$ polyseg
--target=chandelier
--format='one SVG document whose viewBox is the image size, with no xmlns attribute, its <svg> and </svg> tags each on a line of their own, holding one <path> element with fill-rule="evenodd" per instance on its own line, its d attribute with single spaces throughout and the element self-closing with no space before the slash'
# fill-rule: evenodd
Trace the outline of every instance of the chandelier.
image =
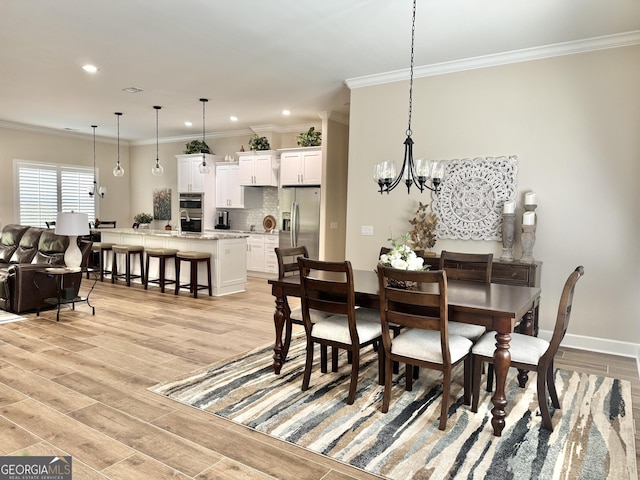
<svg viewBox="0 0 640 480">
<path fill-rule="evenodd" d="M 409 95 L 408 124 L 406 135 L 403 164 L 398 173 L 395 162 L 391 161 L 385 161 L 375 165 L 373 179 L 378 184 L 380 193 L 386 192 L 387 194 L 402 182 L 406 185 L 409 194 L 413 183 L 421 192 L 425 189 L 438 193 L 444 174 L 444 166 L 442 162 L 436 161 L 431 162 L 424 159 L 413 160 L 413 145 L 411 124 L 412 114 L 412 104 L 414 61 L 415 27 L 416 9 L 416 0 L 413 0 L 413 7 L 411 45 Z"/>
</svg>

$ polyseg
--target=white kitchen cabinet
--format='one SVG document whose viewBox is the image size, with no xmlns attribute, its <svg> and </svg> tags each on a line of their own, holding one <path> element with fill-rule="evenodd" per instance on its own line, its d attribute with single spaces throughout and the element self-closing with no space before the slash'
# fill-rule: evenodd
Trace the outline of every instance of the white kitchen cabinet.
<svg viewBox="0 0 640 480">
<path fill-rule="evenodd" d="M 265 260 L 264 255 L 265 249 L 264 244 L 263 235 L 250 235 L 247 239 L 247 269 L 255 271 L 264 271 Z"/>
<path fill-rule="evenodd" d="M 311 185 L 320 185 L 322 178 L 322 152 L 321 148 L 313 147 L 302 147 L 304 148 L 285 149 L 279 150 L 280 154 L 280 182 L 281 186 Z"/>
<path fill-rule="evenodd" d="M 275 249 L 279 244 L 279 235 L 275 234 L 269 235 L 264 235 L 264 248 L 265 260 L 264 271 L 270 273 L 278 274 L 278 268 L 277 257 L 275 253 Z"/>
<path fill-rule="evenodd" d="M 239 183 L 243 186 L 278 186 L 278 159 L 277 152 L 269 150 L 268 151 L 244 152 L 237 152 L 239 163 Z"/>
<path fill-rule="evenodd" d="M 244 187 L 241 186 L 239 180 L 239 163 L 218 163 L 215 168 L 216 172 L 216 208 L 245 208 L 244 195 Z"/>
<path fill-rule="evenodd" d="M 212 193 L 215 186 L 215 157 L 209 154 L 205 154 L 206 161 L 213 171 L 208 174 L 201 174 L 198 167 L 202 162 L 202 154 L 191 154 L 189 155 L 176 155 L 178 163 L 177 173 L 178 183 L 178 193 L 187 192 L 208 192 Z"/>
<path fill-rule="evenodd" d="M 275 254 L 275 249 L 279 243 L 279 236 L 276 234 L 262 235 L 250 235 L 247 239 L 247 270 L 257 272 L 278 273 L 277 258 Z"/>
</svg>

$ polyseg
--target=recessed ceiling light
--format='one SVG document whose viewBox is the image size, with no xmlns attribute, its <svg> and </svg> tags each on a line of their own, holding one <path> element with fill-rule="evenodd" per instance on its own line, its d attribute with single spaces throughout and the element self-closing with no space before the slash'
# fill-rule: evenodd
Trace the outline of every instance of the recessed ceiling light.
<svg viewBox="0 0 640 480">
<path fill-rule="evenodd" d="M 282 114 L 286 116 L 290 115 L 292 113 L 288 110 L 286 109 L 282 111 Z"/>
<path fill-rule="evenodd" d="M 185 126 L 190 127 L 193 125 L 192 122 L 188 121 L 186 121 L 184 122 Z"/>
<path fill-rule="evenodd" d="M 128 88 L 124 88 L 123 91 L 129 93 L 139 93 L 144 91 L 143 89 L 136 87 L 126 87 Z"/>
<path fill-rule="evenodd" d="M 89 64 L 85 64 L 87 65 L 83 65 L 82 68 L 83 70 L 89 73 L 95 73 L 99 70 L 98 69 L 96 66 Z"/>
<path fill-rule="evenodd" d="M 230 121 L 235 122 L 239 121 L 238 120 L 238 117 L 234 116 L 230 116 Z"/>
</svg>

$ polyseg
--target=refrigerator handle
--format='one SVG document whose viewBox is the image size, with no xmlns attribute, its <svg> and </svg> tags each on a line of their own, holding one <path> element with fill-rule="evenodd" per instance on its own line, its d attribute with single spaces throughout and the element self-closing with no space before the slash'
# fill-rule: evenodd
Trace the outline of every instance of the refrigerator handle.
<svg viewBox="0 0 640 480">
<path fill-rule="evenodd" d="M 298 202 L 292 202 L 291 211 L 292 222 L 291 229 L 291 247 L 298 247 L 299 225 L 299 206 Z"/>
</svg>

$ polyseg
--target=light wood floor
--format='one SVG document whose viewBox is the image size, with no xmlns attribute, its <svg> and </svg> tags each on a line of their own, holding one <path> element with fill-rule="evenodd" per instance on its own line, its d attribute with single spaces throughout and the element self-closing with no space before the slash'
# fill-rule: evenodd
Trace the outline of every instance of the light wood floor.
<svg viewBox="0 0 640 480">
<path fill-rule="evenodd" d="M 148 392 L 147 388 L 272 341 L 274 301 L 265 279 L 250 279 L 246 293 L 216 298 L 202 297 L 195 300 L 184 293 L 178 297 L 152 286 L 147 292 L 140 285 L 131 287 L 98 282 L 90 298 L 96 309 L 96 316 L 83 304 L 62 311 L 60 322 L 55 323 L 55 311 L 27 315 L 28 321 L 0 325 L 0 455 L 72 455 L 74 479 L 226 479 L 342 480 L 379 478 Z M 640 386 L 635 361 L 628 358 L 563 349 L 557 361 L 558 367 L 628 379 L 633 383 L 633 412 L 636 428 L 636 458 L 639 450 Z"/>
</svg>

